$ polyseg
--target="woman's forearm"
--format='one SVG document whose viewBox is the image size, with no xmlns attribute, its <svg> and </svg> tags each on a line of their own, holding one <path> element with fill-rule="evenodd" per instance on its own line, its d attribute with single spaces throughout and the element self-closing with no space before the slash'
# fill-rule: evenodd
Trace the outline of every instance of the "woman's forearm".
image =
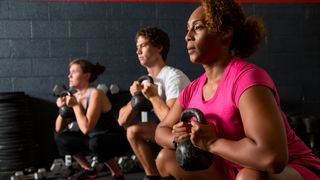
<svg viewBox="0 0 320 180">
<path fill-rule="evenodd" d="M 278 147 L 271 147 L 267 148 L 260 145 L 247 137 L 237 141 L 233 141 L 221 138 L 216 140 L 215 142 L 211 144 L 209 150 L 210 152 L 220 156 L 223 158 L 240 165 L 240 166 L 254 169 L 262 171 L 277 172 L 281 171 L 287 163 L 288 158 L 288 154 L 286 150 L 282 151 L 273 151 Z M 281 152 L 283 153 L 276 153 Z"/>
</svg>

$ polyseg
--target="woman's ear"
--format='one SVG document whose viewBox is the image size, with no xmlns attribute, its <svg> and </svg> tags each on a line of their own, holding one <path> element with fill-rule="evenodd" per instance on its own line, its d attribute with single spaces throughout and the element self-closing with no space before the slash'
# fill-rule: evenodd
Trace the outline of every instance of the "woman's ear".
<svg viewBox="0 0 320 180">
<path fill-rule="evenodd" d="M 84 74 L 86 79 L 89 81 L 90 79 L 91 73 L 88 72 Z"/>
<path fill-rule="evenodd" d="M 224 29 L 221 34 L 221 39 L 224 40 L 232 39 L 233 35 L 233 28 L 232 27 L 228 27 Z"/>
<path fill-rule="evenodd" d="M 231 46 L 230 45 L 232 41 L 234 32 L 233 29 L 234 28 L 228 27 L 224 29 L 220 34 L 221 43 L 227 46 Z"/>
</svg>

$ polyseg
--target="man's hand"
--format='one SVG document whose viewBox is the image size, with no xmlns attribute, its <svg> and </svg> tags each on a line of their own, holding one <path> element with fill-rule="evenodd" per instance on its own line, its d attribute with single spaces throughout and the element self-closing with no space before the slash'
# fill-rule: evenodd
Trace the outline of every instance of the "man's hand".
<svg viewBox="0 0 320 180">
<path fill-rule="evenodd" d="M 144 96 L 148 99 L 152 98 L 153 97 L 158 96 L 158 86 L 159 85 L 148 82 L 146 82 L 143 87 L 142 92 Z"/>
<path fill-rule="evenodd" d="M 130 93 L 133 97 L 137 92 L 142 91 L 143 87 L 143 85 L 138 81 L 134 81 L 132 85 L 130 87 Z"/>
</svg>

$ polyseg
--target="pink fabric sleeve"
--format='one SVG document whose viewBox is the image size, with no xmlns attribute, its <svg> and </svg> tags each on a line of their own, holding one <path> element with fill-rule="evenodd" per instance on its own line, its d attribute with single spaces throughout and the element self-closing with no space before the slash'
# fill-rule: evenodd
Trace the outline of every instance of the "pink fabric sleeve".
<svg viewBox="0 0 320 180">
<path fill-rule="evenodd" d="M 279 98 L 276 92 L 276 89 L 274 83 L 272 79 L 267 72 L 262 69 L 255 66 L 247 69 L 246 70 L 241 72 L 241 74 L 237 80 L 236 81 L 234 88 L 234 100 L 237 107 L 239 107 L 239 101 L 240 97 L 244 91 L 251 87 L 256 85 L 260 85 L 268 87 L 272 92 L 276 98 L 276 99 L 279 104 Z"/>
</svg>

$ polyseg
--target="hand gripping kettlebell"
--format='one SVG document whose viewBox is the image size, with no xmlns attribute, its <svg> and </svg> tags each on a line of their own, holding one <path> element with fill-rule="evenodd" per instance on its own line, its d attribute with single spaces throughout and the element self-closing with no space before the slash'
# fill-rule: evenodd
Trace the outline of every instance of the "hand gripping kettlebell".
<svg viewBox="0 0 320 180">
<path fill-rule="evenodd" d="M 70 96 L 74 93 L 72 89 L 69 89 L 69 90 L 63 85 L 55 85 L 53 89 L 54 95 L 58 97 L 69 96 Z M 63 106 L 59 107 L 59 113 L 62 118 L 71 118 L 75 116 L 74 113 L 73 109 L 65 105 L 61 105 Z"/>
<path fill-rule="evenodd" d="M 131 104 L 133 109 L 137 111 L 150 111 L 152 108 L 152 103 L 143 95 L 141 91 L 138 91 L 131 99 Z M 153 80 L 151 76 L 143 75 L 145 76 L 141 76 L 138 80 L 141 84 L 144 80 L 148 80 L 151 83 L 153 83 Z"/>
<path fill-rule="evenodd" d="M 213 154 L 209 152 L 205 151 L 193 146 L 192 142 L 191 142 L 190 138 L 186 138 L 182 140 L 182 142 L 177 145 L 176 152 L 176 160 L 180 167 L 187 171 L 195 171 L 208 169 L 211 166 L 213 158 Z M 185 110 L 184 110 L 181 115 L 180 121 L 182 121 L 186 123 L 193 117 L 195 117 L 199 123 L 205 124 L 207 122 L 206 121 L 203 114 L 199 109 L 194 108 L 190 108 Z"/>
</svg>

